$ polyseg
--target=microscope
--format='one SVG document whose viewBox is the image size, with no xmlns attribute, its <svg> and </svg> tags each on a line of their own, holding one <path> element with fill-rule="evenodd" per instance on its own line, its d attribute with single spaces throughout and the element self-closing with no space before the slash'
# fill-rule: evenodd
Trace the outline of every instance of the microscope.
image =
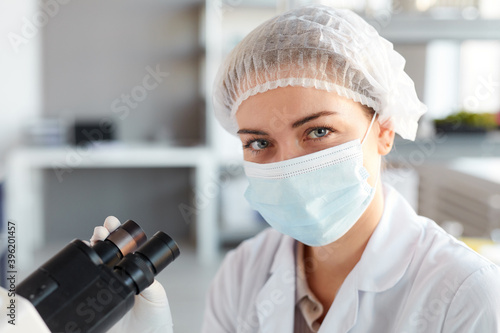
<svg viewBox="0 0 500 333">
<path fill-rule="evenodd" d="M 19 284 L 16 289 L 17 293 L 32 303 L 51 332 L 106 332 L 134 306 L 134 297 L 153 283 L 155 276 L 180 255 L 179 249 L 175 241 L 166 234 L 159 230 L 149 241 L 139 225 L 132 220 L 128 220 L 108 236 L 105 240 L 96 242 L 92 247 L 79 239 L 74 240 Z"/>
</svg>

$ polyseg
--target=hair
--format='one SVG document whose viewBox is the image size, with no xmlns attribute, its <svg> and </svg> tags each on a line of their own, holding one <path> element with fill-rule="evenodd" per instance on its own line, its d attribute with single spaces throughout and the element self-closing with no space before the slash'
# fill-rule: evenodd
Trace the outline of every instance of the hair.
<svg viewBox="0 0 500 333">
<path fill-rule="evenodd" d="M 366 117 L 367 117 L 370 121 L 376 112 L 373 108 L 362 104 L 362 106 L 365 112 Z"/>
</svg>

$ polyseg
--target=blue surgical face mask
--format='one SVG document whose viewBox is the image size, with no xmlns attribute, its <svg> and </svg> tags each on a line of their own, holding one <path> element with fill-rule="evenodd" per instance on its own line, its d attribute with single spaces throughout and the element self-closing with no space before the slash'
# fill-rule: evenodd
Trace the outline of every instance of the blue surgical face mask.
<svg viewBox="0 0 500 333">
<path fill-rule="evenodd" d="M 253 209 L 257 210 L 270 225 L 277 230 L 309 246 L 321 246 L 334 242 L 344 235 L 356 222 L 364 212 L 371 202 L 374 196 L 376 187 L 371 187 L 367 181 L 370 175 L 363 165 L 362 142 L 357 139 L 346 143 L 310 154 L 287 160 L 274 163 L 261 164 L 244 161 L 244 169 L 249 181 L 249 185 L 245 193 L 245 197 Z M 365 140 L 377 115 L 375 114 L 365 136 Z M 378 182 L 378 172 L 376 182 Z"/>
</svg>

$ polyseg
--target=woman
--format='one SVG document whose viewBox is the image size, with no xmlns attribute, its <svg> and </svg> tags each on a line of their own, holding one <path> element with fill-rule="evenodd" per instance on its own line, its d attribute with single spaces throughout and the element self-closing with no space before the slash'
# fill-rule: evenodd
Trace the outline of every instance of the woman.
<svg viewBox="0 0 500 333">
<path fill-rule="evenodd" d="M 321 6 L 308 6 L 284 13 L 264 23 L 253 31 L 234 49 L 220 69 L 215 88 L 216 116 L 225 129 L 240 136 L 244 149 L 244 168 L 250 184 L 245 197 L 272 227 L 244 243 L 228 254 L 214 280 L 208 296 L 202 332 L 500 332 L 500 269 L 447 234 L 432 221 L 416 214 L 405 200 L 393 189 L 380 181 L 381 158 L 391 151 L 395 133 L 411 141 L 416 137 L 417 121 L 425 109 L 416 96 L 412 80 L 403 72 L 404 61 L 374 29 L 352 12 Z"/>
</svg>

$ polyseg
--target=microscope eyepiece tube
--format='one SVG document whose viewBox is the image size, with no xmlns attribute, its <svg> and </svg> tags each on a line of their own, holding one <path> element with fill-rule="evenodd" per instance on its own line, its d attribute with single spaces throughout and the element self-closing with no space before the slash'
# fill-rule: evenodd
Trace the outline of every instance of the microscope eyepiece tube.
<svg viewBox="0 0 500 333">
<path fill-rule="evenodd" d="M 133 253 L 126 255 L 115 267 L 115 272 L 120 272 L 129 287 L 135 288 L 137 295 L 141 292 L 154 281 L 154 277 L 179 256 L 180 252 L 178 246 L 172 238 L 163 232 L 159 231 L 142 246 Z"/>
<path fill-rule="evenodd" d="M 123 256 L 133 251 L 145 243 L 147 239 L 146 235 L 140 226 L 132 220 L 128 220 L 109 235 L 106 239 L 110 241 L 118 247 Z"/>
<path fill-rule="evenodd" d="M 115 230 L 103 241 L 99 241 L 92 247 L 98 254 L 101 258 L 104 264 L 112 267 L 128 254 L 134 252 L 139 247 L 145 243 L 147 239 L 146 235 L 140 226 L 132 220 L 128 220 Z"/>
<path fill-rule="evenodd" d="M 174 240 L 164 232 L 158 231 L 150 240 L 134 252 L 141 254 L 147 258 L 151 264 L 153 271 L 155 275 L 159 272 L 163 270 L 166 266 L 172 262 L 179 256 L 180 252 L 178 247 Z"/>
</svg>

